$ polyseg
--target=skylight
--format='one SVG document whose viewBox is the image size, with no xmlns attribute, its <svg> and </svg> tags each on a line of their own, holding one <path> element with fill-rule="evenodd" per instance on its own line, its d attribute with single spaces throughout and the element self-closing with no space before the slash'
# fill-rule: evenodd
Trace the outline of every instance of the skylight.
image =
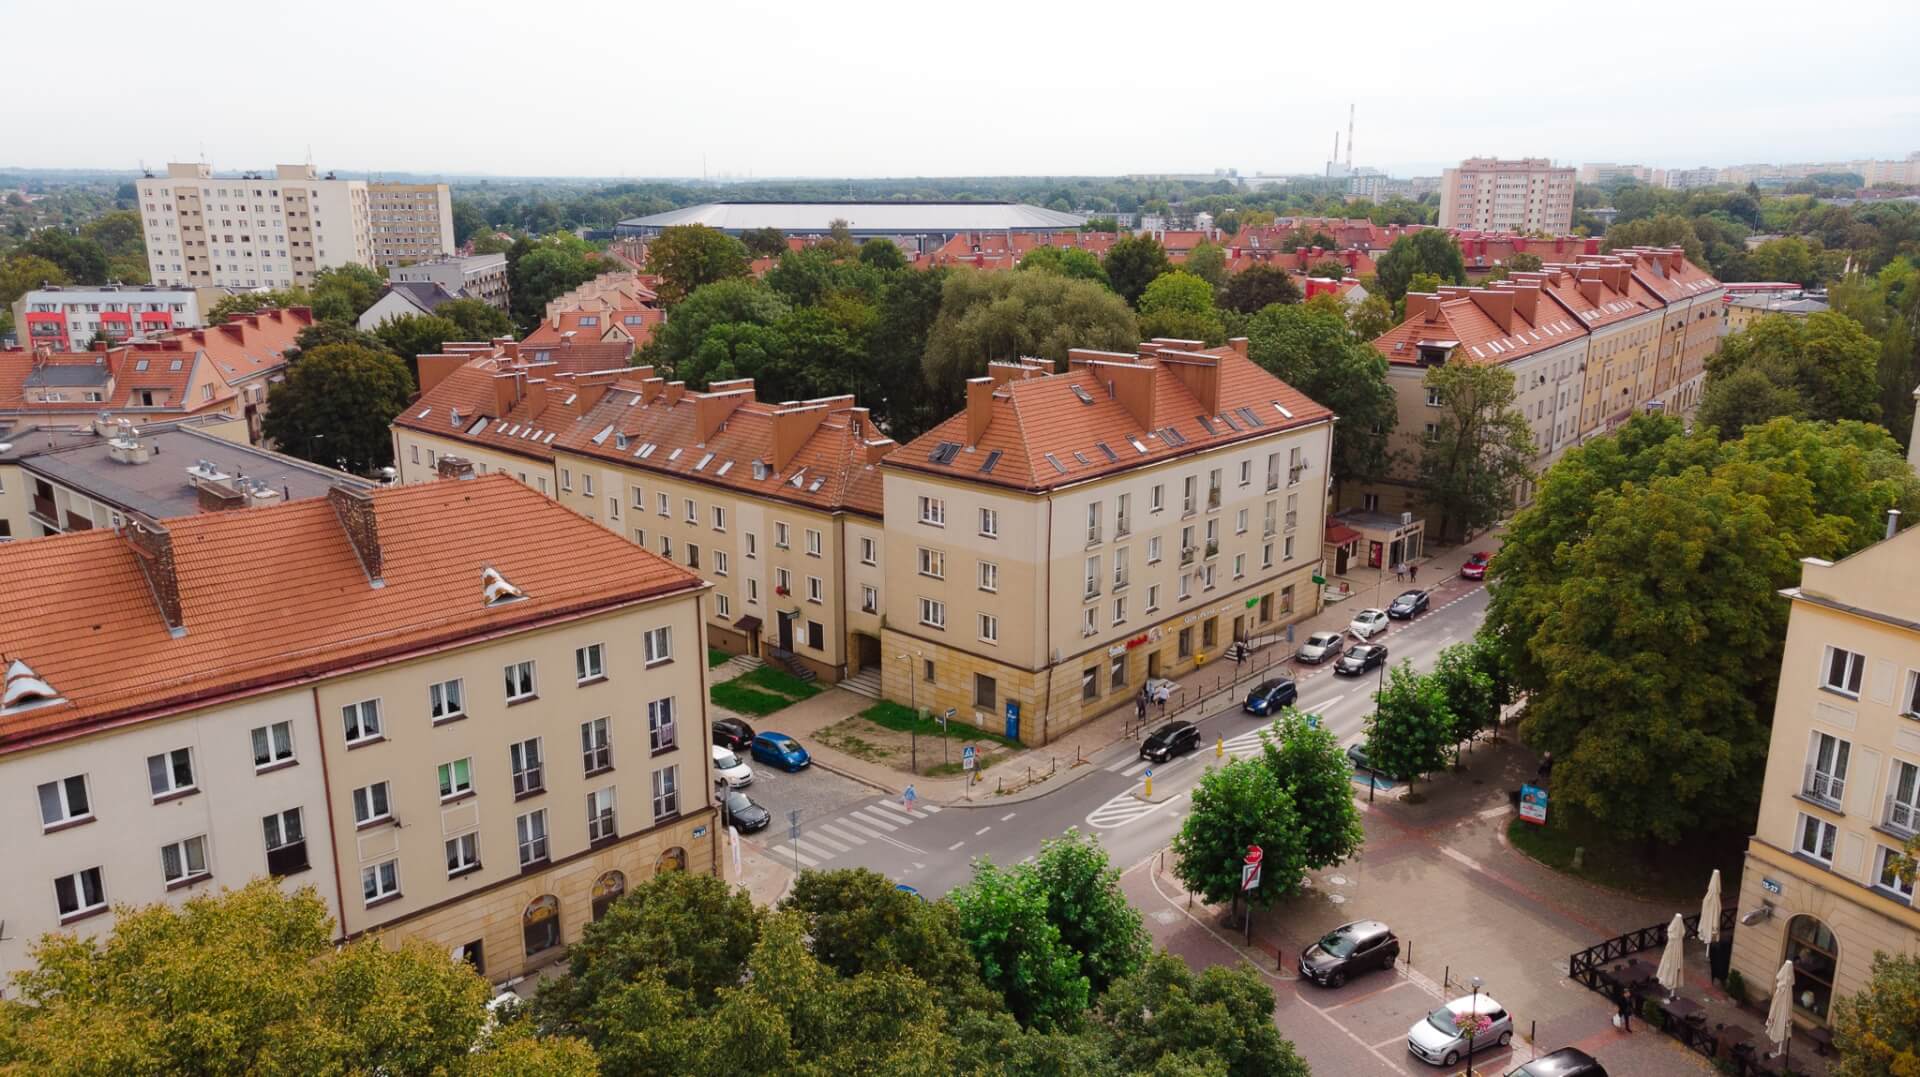
<svg viewBox="0 0 1920 1077">
<path fill-rule="evenodd" d="M 1052 452 L 1044 454 L 1045 460 L 1049 463 L 1061 474 L 1066 474 L 1068 469 L 1065 466 Z"/>
<path fill-rule="evenodd" d="M 1289 409 L 1282 405 L 1277 401 L 1272 403 L 1276 410 L 1280 412 L 1283 417 L 1290 420 L 1294 418 L 1294 414 Z"/>
<path fill-rule="evenodd" d="M 980 466 L 979 470 L 983 473 L 990 473 L 998 463 L 1003 454 L 1001 450 L 992 450 Z"/>
<path fill-rule="evenodd" d="M 416 418 L 424 418 L 428 416 L 432 410 L 430 406 L 421 410 L 421 411 L 416 414 Z"/>
<path fill-rule="evenodd" d="M 684 453 L 682 448 L 677 447 L 668 454 L 667 462 L 674 462 Z"/>
<path fill-rule="evenodd" d="M 1079 451 L 1074 451 L 1072 454 L 1077 462 L 1083 466 L 1091 466 L 1091 462 L 1085 454 Z"/>
<path fill-rule="evenodd" d="M 490 566 L 485 566 L 482 573 L 484 604 L 491 607 L 527 597 L 521 590 L 510 582 L 496 569 Z"/>
<path fill-rule="evenodd" d="M 1195 417 L 1198 422 L 1208 434 L 1215 434 L 1219 432 L 1209 417 L 1204 415 L 1200 415 Z"/>
<path fill-rule="evenodd" d="M 590 439 L 593 444 L 598 445 L 603 444 L 613 432 L 614 428 L 613 424 L 609 424 Z"/>
<path fill-rule="evenodd" d="M 1148 453 L 1148 448 L 1138 437 L 1128 436 L 1129 443 L 1136 449 L 1138 453 L 1143 455 Z"/>
<path fill-rule="evenodd" d="M 735 461 L 731 460 L 723 462 L 715 472 L 715 476 L 726 476 L 730 470 L 734 465 Z"/>
<path fill-rule="evenodd" d="M 1080 401 L 1084 405 L 1091 405 L 1095 402 L 1088 392 L 1078 384 L 1074 384 L 1069 387 L 1071 391 Z"/>
<path fill-rule="evenodd" d="M 703 471 L 714 458 L 716 454 L 709 452 L 701 457 L 698 462 L 694 465 L 693 470 L 698 471 Z"/>
<path fill-rule="evenodd" d="M 657 449 L 657 444 L 653 443 L 646 443 L 641 448 L 637 454 L 638 458 L 645 459 L 651 456 Z"/>
<path fill-rule="evenodd" d="M 1188 440 L 1171 425 L 1158 431 L 1160 435 L 1167 444 L 1177 447 L 1185 445 Z"/>
<path fill-rule="evenodd" d="M 1115 462 L 1118 458 L 1116 453 L 1103 441 L 1096 443 L 1095 447 L 1106 457 L 1109 462 Z"/>
</svg>

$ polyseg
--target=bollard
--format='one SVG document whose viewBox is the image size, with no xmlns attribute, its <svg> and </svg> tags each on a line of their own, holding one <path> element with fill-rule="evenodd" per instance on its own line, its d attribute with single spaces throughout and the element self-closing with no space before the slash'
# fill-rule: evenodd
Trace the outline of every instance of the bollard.
<svg viewBox="0 0 1920 1077">
<path fill-rule="evenodd" d="M 1224 736 L 1217 734 L 1216 745 L 1216 760 L 1224 756 Z"/>
<path fill-rule="evenodd" d="M 1284 971 L 1284 953 L 1281 947 L 1276 944 L 1276 971 Z"/>
<path fill-rule="evenodd" d="M 1443 992 L 1451 991 L 1450 970 L 1450 965 L 1443 967 Z"/>
<path fill-rule="evenodd" d="M 1408 941 L 1404 957 L 1405 964 L 1410 971 L 1413 967 L 1411 958 L 1412 948 L 1412 942 Z"/>
<path fill-rule="evenodd" d="M 1530 1020 L 1529 1035 L 1528 1039 L 1530 1043 L 1537 1043 L 1537 1020 Z"/>
<path fill-rule="evenodd" d="M 1150 800 L 1152 793 L 1152 778 L 1149 772 L 1144 779 L 1144 787 L 1143 798 Z"/>
</svg>

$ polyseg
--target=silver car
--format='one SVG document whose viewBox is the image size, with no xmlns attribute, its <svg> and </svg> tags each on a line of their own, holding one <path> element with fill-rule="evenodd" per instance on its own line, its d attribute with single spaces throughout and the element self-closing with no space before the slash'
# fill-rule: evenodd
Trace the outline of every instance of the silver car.
<svg viewBox="0 0 1920 1077">
<path fill-rule="evenodd" d="M 1299 649 L 1297 656 L 1299 661 L 1312 664 L 1318 664 L 1332 658 L 1336 658 L 1344 651 L 1344 640 L 1341 634 L 1334 632 L 1318 632 L 1311 635 Z"/>
<path fill-rule="evenodd" d="M 1451 1067 L 1458 1063 L 1468 1053 L 1468 1038 L 1462 1034 L 1459 1021 L 1463 1015 L 1474 1013 L 1483 1021 L 1483 1028 L 1472 1038 L 1475 1051 L 1492 1051 L 1509 1044 L 1513 1035 L 1512 1018 L 1505 1008 L 1486 993 L 1458 998 L 1433 1011 L 1409 1030 L 1408 1044 L 1410 1052 L 1426 1062 Z"/>
</svg>

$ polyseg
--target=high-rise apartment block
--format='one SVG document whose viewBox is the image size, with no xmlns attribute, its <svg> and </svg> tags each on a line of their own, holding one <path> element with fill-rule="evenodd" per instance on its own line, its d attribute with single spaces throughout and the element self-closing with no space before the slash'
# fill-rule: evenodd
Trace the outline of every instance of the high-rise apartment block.
<svg viewBox="0 0 1920 1077">
<path fill-rule="evenodd" d="M 450 190 L 448 184 L 372 182 L 368 184 L 369 227 L 374 266 L 384 268 L 434 260 L 451 256 L 455 251 Z"/>
<path fill-rule="evenodd" d="M 1505 159 L 1479 158 L 1464 160 L 1459 167 L 1443 170 L 1439 227 L 1499 231 L 1562 234 L 1571 230 L 1576 171 L 1570 167 L 1556 167 L 1546 158 Z"/>
<path fill-rule="evenodd" d="M 136 182 L 151 277 L 156 284 L 195 287 L 213 285 L 244 289 L 279 288 L 309 284 L 319 269 L 346 264 L 372 265 L 368 188 L 367 182 L 322 176 L 310 165 L 279 165 L 272 174 L 254 171 L 237 178 L 215 178 L 208 164 L 173 163 L 164 177 L 146 177 Z"/>
</svg>

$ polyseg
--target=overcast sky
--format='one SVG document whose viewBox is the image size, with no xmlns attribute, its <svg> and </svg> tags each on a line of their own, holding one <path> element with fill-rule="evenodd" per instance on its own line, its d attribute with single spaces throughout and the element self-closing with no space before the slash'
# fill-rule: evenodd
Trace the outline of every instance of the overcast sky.
<svg viewBox="0 0 1920 1077">
<path fill-rule="evenodd" d="M 129 168 L 202 158 L 223 171 L 311 159 L 322 168 L 514 175 L 649 176 L 934 176 L 1322 170 L 1351 103 L 1358 106 L 1356 163 L 1409 175 L 1472 155 L 1547 156 L 1564 163 L 1610 161 L 1664 166 L 1902 157 L 1920 148 L 1920 2 L 1867 0 L 1825 5 L 1769 0 L 1476 3 L 1078 3 L 978 0 L 963 3 L 580 0 L 558 3 L 185 0 L 168 6 L 128 0 L 4 0 L 0 6 L 9 88 L 0 94 L 1 166 Z"/>
</svg>

